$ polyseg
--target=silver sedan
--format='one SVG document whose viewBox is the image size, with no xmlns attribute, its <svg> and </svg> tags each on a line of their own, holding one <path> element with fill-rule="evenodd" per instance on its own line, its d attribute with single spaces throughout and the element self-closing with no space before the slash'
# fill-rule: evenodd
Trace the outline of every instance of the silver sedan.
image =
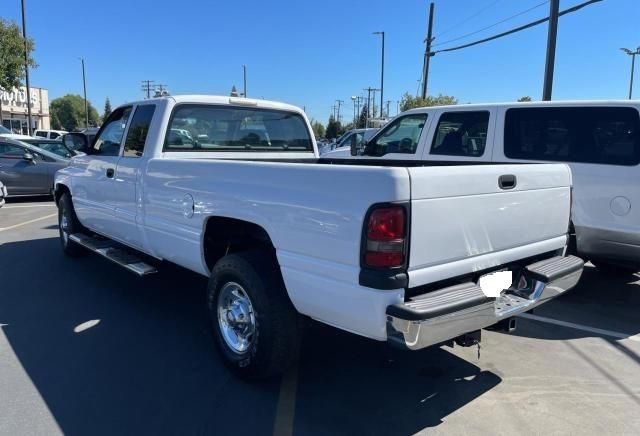
<svg viewBox="0 0 640 436">
<path fill-rule="evenodd" d="M 10 196 L 43 195 L 48 195 L 52 193 L 54 176 L 56 171 L 68 165 L 69 160 L 55 154 L 31 145 L 12 139 L 0 137 L 0 180 L 5 186 Z"/>
</svg>

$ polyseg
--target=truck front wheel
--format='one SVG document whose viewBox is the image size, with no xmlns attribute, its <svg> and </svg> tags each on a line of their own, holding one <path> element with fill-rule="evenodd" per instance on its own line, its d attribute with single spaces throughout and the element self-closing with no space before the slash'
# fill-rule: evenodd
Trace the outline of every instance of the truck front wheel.
<svg viewBox="0 0 640 436">
<path fill-rule="evenodd" d="M 299 341 L 298 314 L 289 299 L 277 265 L 270 253 L 261 251 L 227 255 L 219 260 L 213 268 L 208 287 L 208 309 L 216 344 L 226 364 L 241 377 L 247 379 L 262 379 L 281 374 L 287 369 L 294 359 Z"/>
<path fill-rule="evenodd" d="M 83 231 L 83 228 L 78 219 L 74 210 L 70 194 L 65 192 L 61 197 L 58 203 L 58 214 L 60 241 L 64 252 L 67 256 L 73 257 L 77 257 L 85 253 L 84 248 L 69 239 L 69 235 Z"/>
</svg>

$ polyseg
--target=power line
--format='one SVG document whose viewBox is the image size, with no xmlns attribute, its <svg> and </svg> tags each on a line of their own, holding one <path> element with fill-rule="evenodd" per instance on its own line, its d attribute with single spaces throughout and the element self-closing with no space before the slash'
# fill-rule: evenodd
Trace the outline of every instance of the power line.
<svg viewBox="0 0 640 436">
<path fill-rule="evenodd" d="M 496 0 L 491 3 L 470 16 L 466 19 L 448 28 L 444 31 L 434 37 L 434 38 L 438 38 L 448 33 L 452 30 L 468 22 L 472 19 L 478 16 L 501 1 L 503 0 Z"/>
<path fill-rule="evenodd" d="M 549 16 L 535 21 L 499 34 L 459 46 L 438 50 L 430 53 L 429 56 L 433 56 L 438 53 L 455 51 L 477 45 L 482 43 L 491 41 L 517 32 L 536 26 L 545 22 L 549 21 Z M 603 1 L 604 0 L 590 0 L 559 12 L 559 17 L 579 10 L 592 4 Z"/>
<path fill-rule="evenodd" d="M 528 9 L 508 17 L 499 21 L 495 23 L 480 29 L 460 36 L 452 39 L 435 44 L 433 44 L 434 47 L 444 45 L 453 42 L 457 41 L 484 31 L 494 27 L 498 25 L 511 20 L 527 13 L 548 3 L 550 0 L 545 0 L 545 1 L 534 6 Z"/>
<path fill-rule="evenodd" d="M 146 98 L 149 99 L 151 95 L 151 91 L 153 90 L 153 86 L 154 80 L 142 80 L 142 91 L 146 93 Z"/>
</svg>

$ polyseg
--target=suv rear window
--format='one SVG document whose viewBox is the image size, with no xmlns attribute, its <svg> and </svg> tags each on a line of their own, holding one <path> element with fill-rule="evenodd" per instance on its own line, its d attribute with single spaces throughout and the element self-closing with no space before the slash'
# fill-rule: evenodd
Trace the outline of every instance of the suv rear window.
<svg viewBox="0 0 640 436">
<path fill-rule="evenodd" d="M 515 108 L 506 110 L 504 148 L 506 157 L 514 159 L 572 162 L 634 166 L 640 163 L 640 118 L 637 110 L 629 107 L 552 107 L 548 108 Z"/>
<path fill-rule="evenodd" d="M 302 116 L 292 112 L 258 108 L 248 108 L 233 106 L 184 104 L 177 106 L 173 113 L 165 141 L 164 150 L 168 151 L 247 152 L 262 152 L 269 151 L 290 152 L 313 151 L 313 143 L 305 122 Z"/>
</svg>

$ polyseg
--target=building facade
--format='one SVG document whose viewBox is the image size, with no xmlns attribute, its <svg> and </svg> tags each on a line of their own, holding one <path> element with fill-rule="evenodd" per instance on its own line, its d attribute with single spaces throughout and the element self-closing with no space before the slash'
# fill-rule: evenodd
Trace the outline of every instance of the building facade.
<svg viewBox="0 0 640 436">
<path fill-rule="evenodd" d="M 0 90 L 0 103 L 2 115 L 2 125 L 16 133 L 28 134 L 28 125 L 27 102 L 31 104 L 32 122 L 32 131 L 36 129 L 50 129 L 50 120 L 48 90 L 42 88 L 30 87 L 31 96 L 27 99 L 27 94 L 26 87 L 21 87 L 10 91 Z"/>
</svg>

